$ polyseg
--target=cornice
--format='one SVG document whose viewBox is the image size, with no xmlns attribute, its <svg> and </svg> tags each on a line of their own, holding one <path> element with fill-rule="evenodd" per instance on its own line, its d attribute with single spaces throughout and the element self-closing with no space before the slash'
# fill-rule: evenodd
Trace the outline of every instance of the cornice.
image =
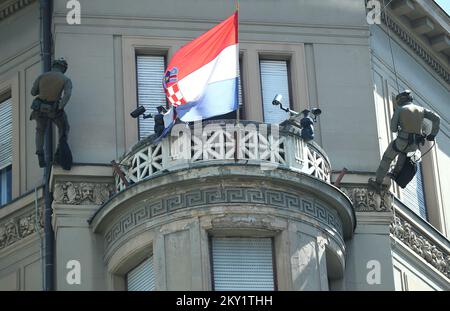
<svg viewBox="0 0 450 311">
<path fill-rule="evenodd" d="M 10 16 L 14 14 L 25 7 L 36 1 L 37 0 L 12 0 L 10 1 L 6 1 L 4 4 L 0 4 L 0 22 Z"/>
<path fill-rule="evenodd" d="M 445 65 L 444 65 L 433 56 L 414 38 L 398 23 L 392 19 L 392 17 L 388 14 L 382 13 L 381 19 L 384 24 L 392 31 L 418 56 L 433 70 L 448 84 L 450 84 L 450 72 L 447 70 Z"/>
</svg>

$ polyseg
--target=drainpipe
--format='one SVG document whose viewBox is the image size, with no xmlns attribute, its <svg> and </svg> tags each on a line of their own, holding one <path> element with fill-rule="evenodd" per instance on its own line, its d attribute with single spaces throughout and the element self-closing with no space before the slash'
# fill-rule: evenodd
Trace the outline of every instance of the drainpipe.
<svg viewBox="0 0 450 311">
<path fill-rule="evenodd" d="M 45 185 L 44 188 L 45 203 L 44 214 L 44 244 L 44 291 L 50 291 L 54 290 L 54 234 L 52 226 L 52 198 L 50 186 L 50 181 L 51 167 L 53 159 L 53 140 L 52 125 L 50 121 L 46 131 L 45 142 L 45 150 L 46 166 L 44 170 Z M 43 71 L 47 72 L 51 70 L 52 32 L 51 34 L 52 18 L 52 0 L 40 0 L 42 31 L 42 51 Z"/>
</svg>

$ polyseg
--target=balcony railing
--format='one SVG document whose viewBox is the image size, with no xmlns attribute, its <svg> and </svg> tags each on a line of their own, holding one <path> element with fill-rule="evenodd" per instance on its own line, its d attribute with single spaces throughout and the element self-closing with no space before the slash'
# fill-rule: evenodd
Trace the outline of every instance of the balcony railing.
<svg viewBox="0 0 450 311">
<path fill-rule="evenodd" d="M 168 136 L 157 143 L 155 135 L 140 142 L 127 154 L 120 160 L 119 164 L 126 180 L 130 185 L 164 172 L 182 169 L 188 169 L 200 165 L 208 165 L 234 163 L 244 165 L 260 165 L 262 170 L 269 170 L 281 167 L 307 174 L 326 182 L 330 183 L 331 168 L 329 159 L 319 146 L 313 142 L 305 142 L 300 136 L 300 130 L 287 120 L 281 126 L 247 121 L 237 123 L 232 120 L 205 122 L 200 125 L 188 126 L 184 124 L 177 124 Z M 116 191 L 123 191 L 126 187 L 126 183 L 116 174 Z"/>
<path fill-rule="evenodd" d="M 450 241 L 444 236 L 428 222 L 420 217 L 404 205 L 397 199 L 394 200 L 395 215 L 394 220 L 390 227 L 390 232 L 394 242 L 400 241 L 410 250 L 422 258 L 426 262 L 444 275 L 450 280 Z"/>
</svg>

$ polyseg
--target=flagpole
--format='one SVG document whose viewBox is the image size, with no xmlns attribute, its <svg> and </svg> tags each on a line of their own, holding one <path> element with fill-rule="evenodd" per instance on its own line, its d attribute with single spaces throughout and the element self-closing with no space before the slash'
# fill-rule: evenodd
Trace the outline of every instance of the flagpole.
<svg viewBox="0 0 450 311">
<path fill-rule="evenodd" d="M 240 112 L 239 93 L 238 96 L 238 103 L 236 113 L 236 117 L 235 121 L 237 126 L 235 126 L 234 139 L 235 137 L 235 154 L 234 152 L 235 162 L 239 161 L 238 160 L 239 154 L 239 150 L 240 142 L 239 144 L 240 129 L 239 125 L 240 121 Z M 235 7 L 237 15 L 237 36 L 238 40 L 237 41 L 239 47 L 239 0 L 235 0 Z M 239 67 L 240 65 L 239 48 L 238 47 L 237 64 Z M 240 71 L 239 69 L 238 86 L 237 84 L 238 90 L 238 94 L 239 92 L 240 75 Z M 240 67 L 236 68 L 237 69 Z"/>
<path fill-rule="evenodd" d="M 237 37 L 239 38 L 239 11 L 240 5 L 239 0 L 236 0 L 235 3 L 235 9 L 237 13 Z M 239 94 L 238 97 L 238 106 L 236 112 L 236 121 L 238 125 L 240 121 L 240 111 Z M 238 66 L 240 66 L 240 59 L 239 55 L 240 53 L 238 48 L 238 56 L 237 58 Z M 239 91 L 239 84 L 241 80 L 240 75 L 240 71 L 239 69 L 238 86 L 238 93 Z M 238 47 L 239 45 L 239 39 L 238 40 Z"/>
</svg>

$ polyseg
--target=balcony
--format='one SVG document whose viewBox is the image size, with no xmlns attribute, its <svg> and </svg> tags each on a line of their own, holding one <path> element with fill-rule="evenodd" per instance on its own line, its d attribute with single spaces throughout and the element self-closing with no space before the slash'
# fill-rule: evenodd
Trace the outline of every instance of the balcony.
<svg viewBox="0 0 450 311">
<path fill-rule="evenodd" d="M 217 122 L 203 123 L 204 127 L 199 129 L 181 126 L 172 131 L 172 135 L 158 143 L 154 143 L 154 135 L 142 141 L 120 160 L 119 165 L 123 168 L 125 180 L 116 174 L 115 178 L 117 192 L 126 189 L 126 184 L 131 185 L 165 172 L 186 169 L 208 165 L 233 164 L 242 165 L 259 165 L 262 170 L 281 169 L 287 169 L 311 176 L 330 184 L 331 168 L 330 162 L 324 151 L 313 141 L 307 143 L 301 139 L 299 130 L 287 122 L 278 127 L 263 123 L 249 122 L 241 122 L 237 124 L 227 121 Z"/>
<path fill-rule="evenodd" d="M 309 272 L 308 279 L 319 281 L 306 284 L 286 284 L 283 288 L 287 289 L 323 286 L 320 275 L 328 274 L 328 278 L 342 278 L 345 268 L 345 240 L 352 238 L 356 222 L 355 214 L 349 197 L 330 183 L 331 167 L 330 162 L 324 151 L 315 142 L 306 142 L 301 138 L 299 128 L 289 121 L 284 121 L 280 126 L 254 122 L 237 122 L 233 120 L 204 122 L 190 126 L 183 124 L 174 127 L 170 135 L 158 142 L 154 136 L 140 142 L 118 162 L 115 178 L 116 194 L 100 207 L 91 220 L 92 231 L 104 238 L 104 260 L 111 273 L 124 270 L 121 263 L 132 257 L 130 253 L 139 253 L 145 245 L 147 250 L 153 248 L 154 258 L 173 258 L 165 241 L 174 237 L 180 244 L 189 243 L 189 248 L 196 251 L 192 253 L 192 261 L 198 252 L 208 253 L 208 238 L 216 236 L 233 236 L 272 237 L 279 257 L 277 269 L 284 269 L 285 254 L 308 261 L 310 266 L 323 264 L 322 271 L 315 269 Z M 301 256 L 297 253 L 313 246 L 320 251 L 320 258 L 316 258 L 315 252 Z M 201 259 L 202 265 L 209 266 L 209 260 L 207 256 Z M 160 275 L 165 275 L 167 269 L 176 269 L 161 266 Z M 189 236 L 188 241 L 178 241 L 180 235 Z M 206 283 L 210 275 L 205 273 L 202 278 Z M 286 248 L 288 239 L 292 245 L 292 249 Z M 161 283 L 161 288 L 171 288 Z M 300 271 L 295 273 L 295 280 L 298 276 Z M 293 271 L 302 266 L 295 266 Z"/>
</svg>

